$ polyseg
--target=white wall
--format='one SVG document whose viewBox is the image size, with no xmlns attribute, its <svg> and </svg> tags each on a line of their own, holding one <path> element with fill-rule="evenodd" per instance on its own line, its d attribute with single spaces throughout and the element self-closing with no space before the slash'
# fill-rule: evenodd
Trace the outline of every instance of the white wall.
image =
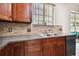
<svg viewBox="0 0 79 59">
<path fill-rule="evenodd" d="M 64 3 L 66 4 L 62 3 L 56 3 L 58 4 L 54 4 L 56 5 L 55 8 L 55 24 L 58 25 L 62 25 L 63 31 L 63 33 L 69 33 L 70 31 L 70 10 L 77 11 L 79 11 L 79 8 L 77 4 L 72 4 Z"/>
</svg>

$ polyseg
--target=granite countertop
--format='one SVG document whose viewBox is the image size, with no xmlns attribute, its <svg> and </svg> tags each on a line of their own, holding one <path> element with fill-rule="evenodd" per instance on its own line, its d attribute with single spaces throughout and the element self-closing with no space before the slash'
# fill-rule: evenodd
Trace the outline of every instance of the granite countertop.
<svg viewBox="0 0 79 59">
<path fill-rule="evenodd" d="M 28 40 L 41 39 L 45 38 L 58 37 L 64 36 L 75 35 L 73 34 L 61 34 L 49 36 L 42 36 L 38 34 L 39 35 L 34 35 L 36 34 L 32 35 L 22 35 L 10 36 L 3 36 L 1 37 L 0 35 L 0 48 L 4 47 L 6 45 L 11 42 L 22 41 Z"/>
</svg>

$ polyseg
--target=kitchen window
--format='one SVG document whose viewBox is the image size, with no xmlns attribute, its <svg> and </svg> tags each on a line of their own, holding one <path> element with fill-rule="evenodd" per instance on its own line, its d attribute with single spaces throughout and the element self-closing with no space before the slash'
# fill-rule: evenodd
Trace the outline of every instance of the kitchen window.
<svg viewBox="0 0 79 59">
<path fill-rule="evenodd" d="M 71 32 L 79 32 L 79 14 L 77 13 L 72 12 L 71 15 Z"/>
<path fill-rule="evenodd" d="M 43 3 L 34 3 L 33 6 L 32 21 L 32 24 L 37 25 L 53 25 L 54 21 L 54 5 L 53 4 Z"/>
<path fill-rule="evenodd" d="M 70 23 L 71 27 L 71 31 L 70 29 L 71 33 L 76 33 L 78 37 L 79 35 L 79 13 L 71 12 L 71 22 Z"/>
</svg>

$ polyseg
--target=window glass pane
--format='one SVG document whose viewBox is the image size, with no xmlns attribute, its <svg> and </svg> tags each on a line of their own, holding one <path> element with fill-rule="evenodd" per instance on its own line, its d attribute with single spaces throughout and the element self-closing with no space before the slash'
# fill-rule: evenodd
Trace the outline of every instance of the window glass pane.
<svg viewBox="0 0 79 59">
<path fill-rule="evenodd" d="M 45 16 L 45 17 L 44 21 L 47 22 L 49 21 L 49 18 Z"/>
<path fill-rule="evenodd" d="M 39 16 L 39 21 L 41 21 L 42 20 L 43 22 L 43 16 Z"/>
<path fill-rule="evenodd" d="M 35 15 L 33 15 L 32 18 L 33 20 L 31 21 L 35 20 Z"/>
<path fill-rule="evenodd" d="M 48 21 L 47 23 L 46 21 L 46 25 L 49 25 Z"/>
<path fill-rule="evenodd" d="M 43 25 L 45 24 L 48 25 L 52 25 L 53 23 L 53 17 L 54 13 L 53 15 L 54 10 L 53 5 L 49 4 L 45 3 L 47 4 L 43 3 L 45 4 L 39 3 L 35 3 L 33 9 L 33 13 L 32 17 L 34 17 L 32 19 L 35 25 L 36 24 L 41 25 L 39 24 Z"/>
<path fill-rule="evenodd" d="M 49 9 L 49 5 L 48 4 L 44 4 L 45 6 L 45 10 Z"/>
<path fill-rule="evenodd" d="M 51 5 L 49 7 L 49 12 L 50 10 L 49 15 L 50 16 L 54 15 L 53 14 L 53 10 L 51 9 L 53 9 Z"/>
<path fill-rule="evenodd" d="M 35 3 L 35 8 L 38 9 L 39 4 L 37 3 Z"/>
<path fill-rule="evenodd" d="M 39 10 L 38 13 L 39 11 L 39 15 L 43 15 L 43 10 Z"/>
<path fill-rule="evenodd" d="M 39 14 L 39 10 L 37 8 L 35 11 L 35 14 Z"/>
<path fill-rule="evenodd" d="M 39 5 L 39 9 L 43 10 L 43 4 L 41 2 Z"/>
<path fill-rule="evenodd" d="M 52 22 L 46 22 L 46 25 L 52 25 Z"/>
<path fill-rule="evenodd" d="M 53 25 L 52 22 L 52 21 L 47 22 L 50 24 L 48 25 Z"/>
<path fill-rule="evenodd" d="M 39 21 L 39 25 L 44 25 L 43 21 Z"/>
<path fill-rule="evenodd" d="M 45 10 L 45 16 L 48 16 L 49 12 L 48 10 L 49 9 Z"/>
<path fill-rule="evenodd" d="M 47 4 L 45 4 L 45 15 L 46 17 L 49 13 L 49 5 Z"/>
<path fill-rule="evenodd" d="M 34 20 L 33 23 L 34 24 L 38 24 L 38 21 Z"/>
<path fill-rule="evenodd" d="M 52 17 L 49 17 L 49 21 L 53 22 L 52 21 Z"/>
<path fill-rule="evenodd" d="M 31 10 L 34 12 L 32 12 L 34 16 L 35 12 L 35 9 Z"/>
<path fill-rule="evenodd" d="M 35 20 L 39 20 L 38 16 L 40 15 L 35 15 Z"/>
</svg>

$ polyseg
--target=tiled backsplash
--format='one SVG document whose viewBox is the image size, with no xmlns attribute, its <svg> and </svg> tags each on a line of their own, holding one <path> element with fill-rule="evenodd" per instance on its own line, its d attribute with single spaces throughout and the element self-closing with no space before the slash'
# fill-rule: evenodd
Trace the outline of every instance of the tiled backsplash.
<svg viewBox="0 0 79 59">
<path fill-rule="evenodd" d="M 32 25 L 28 24 L 23 23 L 25 24 L 21 23 L 9 23 L 7 22 L 3 23 L 5 22 L 0 22 L 0 37 L 1 35 L 4 36 L 8 36 L 21 35 L 26 35 L 28 33 L 27 30 L 27 29 L 32 27 L 30 26 Z M 9 28 L 12 28 L 12 32 L 9 32 Z"/>
<path fill-rule="evenodd" d="M 50 28 L 52 33 L 57 34 L 61 34 L 62 32 L 62 26 L 60 25 L 54 25 L 42 26 L 41 25 L 39 26 L 35 25 L 37 26 L 33 26 L 32 29 L 32 33 L 37 33 L 35 34 L 40 33 L 46 33 L 48 28 Z"/>
<path fill-rule="evenodd" d="M 62 30 L 59 29 L 62 29 L 62 26 L 58 25 L 48 26 L 33 26 L 29 24 L 24 24 L 26 23 L 22 24 L 24 23 L 12 23 L 4 22 L 0 22 L 0 36 L 13 36 L 20 35 L 24 35 L 37 34 L 44 32 L 46 32 L 48 28 L 51 28 L 53 33 L 62 33 Z M 12 28 L 12 32 L 9 32 L 9 28 Z M 29 29 L 31 29 L 31 32 L 28 32 Z M 27 31 L 27 29 L 28 29 L 28 30 Z"/>
</svg>

